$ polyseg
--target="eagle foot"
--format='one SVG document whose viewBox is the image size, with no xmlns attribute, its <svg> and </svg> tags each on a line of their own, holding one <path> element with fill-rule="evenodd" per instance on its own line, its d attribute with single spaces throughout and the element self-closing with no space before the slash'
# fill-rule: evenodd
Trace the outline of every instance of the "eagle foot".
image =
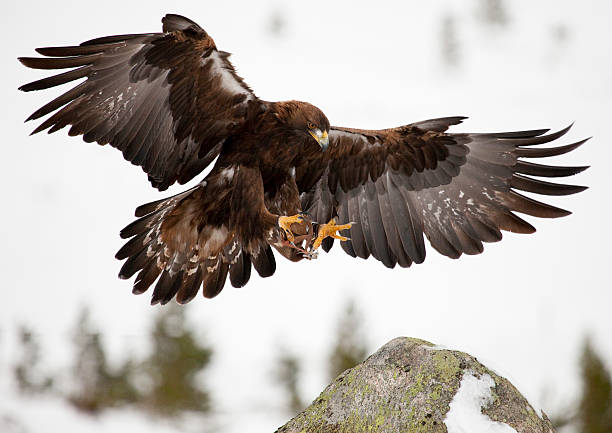
<svg viewBox="0 0 612 433">
<path fill-rule="evenodd" d="M 314 241 L 311 247 L 312 250 L 316 250 L 320 247 L 322 243 L 325 238 L 330 237 L 337 239 L 341 241 L 346 241 L 350 239 L 350 238 L 337 234 L 338 231 L 350 229 L 353 224 L 353 222 L 341 225 L 337 225 L 334 217 L 326 224 L 322 224 L 319 228 L 318 232 L 317 237 Z"/>
<path fill-rule="evenodd" d="M 310 260 L 318 258 L 318 253 L 311 248 L 316 231 L 313 231 L 313 222 L 308 214 L 304 213 L 300 213 L 292 216 L 279 216 L 278 223 L 281 233 L 282 238 L 280 244 L 285 247 L 289 247 L 295 250 L 304 258 Z M 294 228 L 298 233 L 294 232 L 291 228 L 293 224 L 299 224 L 298 228 Z M 304 234 L 297 234 L 304 231 Z"/>
<path fill-rule="evenodd" d="M 299 214 L 291 216 L 279 216 L 278 221 L 278 225 L 282 231 L 286 240 L 295 245 L 296 241 L 295 236 L 291 230 L 292 224 L 297 223 L 303 223 L 304 219 L 303 215 Z"/>
</svg>

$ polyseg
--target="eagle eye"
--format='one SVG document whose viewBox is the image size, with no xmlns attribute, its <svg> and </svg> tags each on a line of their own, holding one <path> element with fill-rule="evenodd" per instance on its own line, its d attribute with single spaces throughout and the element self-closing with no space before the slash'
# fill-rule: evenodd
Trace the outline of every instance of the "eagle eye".
<svg viewBox="0 0 612 433">
<path fill-rule="evenodd" d="M 307 123 L 307 127 L 310 129 L 315 129 L 316 127 L 312 122 L 308 121 Z"/>
</svg>

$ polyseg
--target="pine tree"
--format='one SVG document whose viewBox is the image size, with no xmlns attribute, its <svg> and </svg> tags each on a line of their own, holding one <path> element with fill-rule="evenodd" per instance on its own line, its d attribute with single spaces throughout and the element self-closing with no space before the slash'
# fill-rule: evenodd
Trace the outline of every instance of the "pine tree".
<svg viewBox="0 0 612 433">
<path fill-rule="evenodd" d="M 291 353 L 285 348 L 281 348 L 275 364 L 274 378 L 277 384 L 284 389 L 286 396 L 286 410 L 292 416 L 304 409 L 305 405 L 301 397 L 299 385 L 299 381 L 301 370 L 301 363 L 297 356 Z"/>
<path fill-rule="evenodd" d="M 136 402 L 139 396 L 132 384 L 130 379 L 133 369 L 131 360 L 126 361 L 117 371 L 112 371 L 108 364 L 100 333 L 94 329 L 89 320 L 89 313 L 87 309 L 83 309 L 78 320 L 74 336 L 74 343 L 76 347 L 76 359 L 72 370 L 74 389 L 72 393 L 68 396 L 68 400 L 77 408 L 86 412 L 95 413 L 110 407 L 116 407 Z"/>
<path fill-rule="evenodd" d="M 581 433 L 608 433 L 612 432 L 612 383 L 609 372 L 606 369 L 601 359 L 593 348 L 591 342 L 587 339 L 584 344 L 581 360 L 582 392 L 581 400 L 578 410 L 578 422 Z"/>
<path fill-rule="evenodd" d="M 152 329 L 152 352 L 148 359 L 144 362 L 143 367 L 151 382 L 151 389 L 144 397 L 144 404 L 153 413 L 164 416 L 175 416 L 184 411 L 194 411 L 204 413 L 210 411 L 210 395 L 200 384 L 197 377 L 209 364 L 212 354 L 212 349 L 201 345 L 186 324 L 184 312 L 186 308 L 170 304 L 166 306 L 157 318 Z"/>
<path fill-rule="evenodd" d="M 20 359 L 13 369 L 15 379 L 19 389 L 23 393 L 32 394 L 45 392 L 52 389 L 54 381 L 52 377 L 42 375 L 39 370 L 40 365 L 40 346 L 38 340 L 34 335 L 32 331 L 25 326 L 21 326 L 18 331 L 18 335 L 21 348 L 21 355 Z"/>
<path fill-rule="evenodd" d="M 504 26 L 509 23 L 509 17 L 505 6 L 503 0 L 479 0 L 479 5 L 477 10 L 480 18 L 486 25 Z"/>
<path fill-rule="evenodd" d="M 460 48 L 459 44 L 456 19 L 453 15 L 448 14 L 443 17 L 441 27 L 440 44 L 442 60 L 447 67 L 457 67 L 460 62 Z"/>
<path fill-rule="evenodd" d="M 336 334 L 336 340 L 329 358 L 329 376 L 330 380 L 335 379 L 339 374 L 347 369 L 351 368 L 363 361 L 368 353 L 367 347 L 361 326 L 362 321 L 362 315 L 357 309 L 353 301 L 349 301 L 346 305 L 338 323 Z"/>
</svg>

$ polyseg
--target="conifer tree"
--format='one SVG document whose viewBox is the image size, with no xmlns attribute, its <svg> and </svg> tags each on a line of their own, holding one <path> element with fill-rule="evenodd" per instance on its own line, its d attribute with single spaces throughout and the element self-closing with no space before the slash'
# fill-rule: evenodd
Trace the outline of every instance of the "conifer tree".
<svg viewBox="0 0 612 433">
<path fill-rule="evenodd" d="M 582 392 L 581 400 L 578 409 L 578 422 L 581 433 L 608 433 L 612 432 L 612 382 L 609 373 L 598 355 L 593 348 L 591 342 L 587 339 L 584 344 L 581 360 Z"/>
<path fill-rule="evenodd" d="M 152 385 L 150 390 L 144 398 L 144 402 L 147 408 L 158 415 L 167 416 L 175 416 L 184 411 L 193 411 L 205 413 L 210 410 L 210 399 L 209 392 L 202 386 L 199 375 L 209 364 L 212 354 L 212 349 L 201 345 L 185 321 L 185 306 L 170 304 L 163 308 L 162 312 L 156 319 L 151 332 L 152 346 L 152 352 L 143 365 L 144 370 L 148 376 Z"/>
<path fill-rule="evenodd" d="M 38 339 L 30 329 L 22 325 L 18 331 L 18 336 L 21 348 L 21 355 L 19 360 L 12 370 L 20 392 L 28 394 L 41 393 L 51 390 L 54 382 L 53 377 L 44 375 L 39 371 L 40 367 L 40 345 Z"/>
<path fill-rule="evenodd" d="M 353 367 L 363 361 L 368 353 L 367 346 L 361 324 L 363 320 L 361 314 L 357 309 L 353 301 L 349 301 L 346 305 L 337 326 L 336 337 L 329 359 L 329 367 L 328 371 L 330 380 L 335 379 L 339 374 L 345 370 Z"/>
<path fill-rule="evenodd" d="M 83 309 L 78 320 L 74 336 L 74 343 L 76 347 L 76 357 L 72 371 L 73 391 L 69 394 L 68 399 L 75 407 L 86 412 L 95 413 L 110 407 L 116 407 L 136 402 L 139 396 L 132 384 L 130 379 L 132 372 L 132 361 L 128 360 L 116 371 L 112 371 L 108 364 L 100 333 L 96 330 L 90 322 L 88 309 Z"/>
<path fill-rule="evenodd" d="M 286 411 L 292 416 L 304 409 L 305 405 L 301 397 L 299 382 L 301 371 L 301 364 L 299 358 L 295 355 L 291 353 L 285 348 L 279 349 L 279 355 L 275 363 L 274 378 L 277 384 L 284 390 L 286 399 Z"/>
</svg>

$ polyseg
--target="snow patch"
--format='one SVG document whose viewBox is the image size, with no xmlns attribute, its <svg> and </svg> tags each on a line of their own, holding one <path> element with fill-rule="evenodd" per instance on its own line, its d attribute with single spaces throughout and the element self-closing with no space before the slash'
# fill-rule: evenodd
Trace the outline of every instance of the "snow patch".
<svg viewBox="0 0 612 433">
<path fill-rule="evenodd" d="M 479 379 L 473 371 L 468 370 L 464 373 L 458 390 L 450 404 L 450 409 L 446 415 L 444 421 L 449 433 L 518 433 L 515 429 L 508 425 L 503 423 L 491 420 L 488 416 L 482 413 L 482 408 L 490 405 L 494 401 L 490 389 L 496 385 L 493 379 L 489 374 L 482 374 Z"/>
<path fill-rule="evenodd" d="M 444 345 L 436 345 L 430 346 L 426 345 L 422 345 L 423 348 L 427 350 L 435 351 L 450 350 L 454 350 Z"/>
</svg>

